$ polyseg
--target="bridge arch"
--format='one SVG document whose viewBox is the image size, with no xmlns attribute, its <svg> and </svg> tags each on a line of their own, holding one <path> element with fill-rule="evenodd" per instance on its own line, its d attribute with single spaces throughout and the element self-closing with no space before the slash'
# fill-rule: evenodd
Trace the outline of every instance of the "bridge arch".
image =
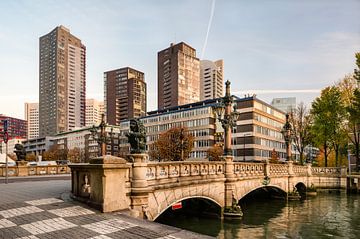
<svg viewBox="0 0 360 239">
<path fill-rule="evenodd" d="M 159 190 L 155 190 L 149 193 L 148 202 L 147 213 L 146 213 L 149 220 L 154 220 L 165 211 L 174 204 L 181 201 L 193 198 L 200 198 L 205 199 L 217 205 L 221 208 L 225 206 L 224 197 L 225 199 L 224 190 L 224 186 L 223 182 L 216 182 L 211 184 L 199 184 L 191 186 L 191 185 L 181 187 L 169 187 L 165 189 Z"/>
<path fill-rule="evenodd" d="M 287 191 L 283 188 L 277 185 L 259 185 L 259 186 L 252 188 L 246 191 L 246 193 L 242 195 L 239 196 L 241 197 L 237 197 L 238 202 L 239 201 L 245 198 L 253 193 L 262 189 L 267 190 L 269 190 L 280 195 L 286 195 L 287 193 Z"/>
<path fill-rule="evenodd" d="M 209 197 L 203 196 L 187 196 L 189 197 L 185 197 L 179 200 L 177 200 L 172 203 L 157 214 L 152 220 L 154 221 L 158 218 L 165 212 L 175 204 L 181 202 L 182 202 L 189 199 L 204 199 L 211 202 L 216 205 L 220 208 L 223 206 L 221 204 L 214 199 Z"/>
</svg>

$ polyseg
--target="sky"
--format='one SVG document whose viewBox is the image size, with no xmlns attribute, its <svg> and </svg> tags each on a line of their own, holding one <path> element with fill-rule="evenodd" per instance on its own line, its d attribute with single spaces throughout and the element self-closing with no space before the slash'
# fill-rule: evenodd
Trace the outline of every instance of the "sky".
<svg viewBox="0 0 360 239">
<path fill-rule="evenodd" d="M 86 65 L 86 76 L 87 98 L 103 99 L 103 72 L 127 66 L 132 67 L 145 73 L 148 91 L 147 96 L 148 111 L 157 109 L 157 52 L 168 47 L 172 41 L 176 43 L 183 41 L 195 48 L 200 59 L 214 60 L 223 59 L 225 80 L 230 79 L 232 92 L 242 98 L 245 94 L 256 94 L 258 98 L 267 102 L 276 97 L 297 97 L 297 102 L 303 101 L 308 104 L 319 95 L 321 89 L 334 83 L 353 71 L 355 67 L 355 52 L 360 52 L 360 0 L 229 0 L 152 0 L 78 1 L 2 0 L 0 4 L 0 113 L 15 117 L 24 118 L 24 102 L 38 102 L 39 69 L 39 37 L 48 33 L 60 24 L 70 29 L 71 33 L 81 39 L 87 48 Z"/>
</svg>

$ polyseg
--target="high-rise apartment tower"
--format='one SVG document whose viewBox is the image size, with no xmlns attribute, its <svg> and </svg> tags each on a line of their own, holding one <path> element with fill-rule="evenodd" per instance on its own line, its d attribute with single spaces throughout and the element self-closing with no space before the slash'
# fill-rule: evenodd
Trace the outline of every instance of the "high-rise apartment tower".
<svg viewBox="0 0 360 239">
<path fill-rule="evenodd" d="M 27 122 L 27 139 L 33 139 L 39 137 L 39 104 L 37 103 L 25 103 L 25 119 Z"/>
<path fill-rule="evenodd" d="M 224 93 L 223 91 L 224 81 L 223 77 L 224 71 L 224 65 L 223 60 L 218 60 L 214 62 L 213 61 L 205 60 L 201 60 L 200 63 L 200 100 L 205 100 L 218 98 L 223 97 Z"/>
<path fill-rule="evenodd" d="M 86 99 L 86 126 L 91 126 L 95 125 L 98 126 L 101 122 L 102 117 L 101 119 L 102 114 L 104 114 L 104 103 L 101 101 L 100 101 L 93 99 Z"/>
<path fill-rule="evenodd" d="M 169 48 L 163 50 L 158 53 L 158 108 L 163 109 L 175 106 L 196 102 L 200 100 L 200 64 L 199 60 L 196 56 L 196 50 L 183 42 L 174 45 L 172 43 Z"/>
<path fill-rule="evenodd" d="M 85 90 L 86 76 L 86 49 L 81 40 L 71 34 L 69 30 L 63 26 L 59 26 L 46 35 L 40 37 L 39 76 L 39 133 L 41 137 L 71 130 L 85 125 L 85 100 L 86 94 Z"/>
<path fill-rule="evenodd" d="M 115 125 L 119 125 L 121 120 L 140 117 L 146 115 L 146 85 L 144 77 L 144 73 L 129 67 L 122 68 L 110 71 L 104 73 L 104 103 L 106 114 L 106 119 L 109 124 Z"/>
</svg>

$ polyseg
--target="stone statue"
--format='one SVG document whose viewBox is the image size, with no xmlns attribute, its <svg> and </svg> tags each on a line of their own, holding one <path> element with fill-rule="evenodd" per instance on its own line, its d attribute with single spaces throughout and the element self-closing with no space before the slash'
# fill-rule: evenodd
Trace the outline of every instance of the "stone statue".
<svg viewBox="0 0 360 239">
<path fill-rule="evenodd" d="M 138 119 L 131 119 L 130 122 L 130 132 L 126 134 L 126 136 L 130 145 L 132 154 L 140 153 L 144 153 L 146 148 L 146 135 L 145 128 L 142 122 Z"/>
<path fill-rule="evenodd" d="M 25 160 L 26 156 L 26 152 L 24 146 L 22 144 L 18 143 L 16 144 L 15 145 L 15 151 L 14 151 L 17 157 L 17 161 L 21 161 Z"/>
</svg>

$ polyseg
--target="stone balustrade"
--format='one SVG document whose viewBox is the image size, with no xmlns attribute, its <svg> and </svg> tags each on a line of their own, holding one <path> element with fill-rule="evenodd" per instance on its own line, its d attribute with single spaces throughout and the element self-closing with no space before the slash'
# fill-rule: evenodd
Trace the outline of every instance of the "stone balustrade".
<svg viewBox="0 0 360 239">
<path fill-rule="evenodd" d="M 147 164 L 147 168 L 146 177 L 151 186 L 152 181 L 167 179 L 179 178 L 180 177 L 185 179 L 188 178 L 192 178 L 196 176 L 219 175 L 224 176 L 224 168 L 225 162 L 220 161 L 218 162 L 192 162 L 184 161 L 186 162 L 179 161 L 181 162 L 151 162 Z"/>
<path fill-rule="evenodd" d="M 289 172 L 288 165 L 284 164 L 270 164 L 270 175 L 280 176 L 284 176 L 289 174 Z"/>
<path fill-rule="evenodd" d="M 323 176 L 331 174 L 335 175 L 339 175 L 344 174 L 344 168 L 346 174 L 346 168 L 332 167 L 312 167 L 311 170 L 312 174 L 318 176 L 325 175 Z"/>
<path fill-rule="evenodd" d="M 70 168 L 66 165 L 49 165 L 47 166 L 9 166 L 8 169 L 8 175 L 9 177 L 16 176 L 26 176 L 45 175 L 64 174 L 68 174 L 71 172 Z M 6 173 L 6 167 L 0 167 L 0 176 L 1 176 L 5 177 Z"/>
<path fill-rule="evenodd" d="M 296 176 L 306 176 L 308 173 L 308 168 L 307 166 L 295 165 L 293 167 L 293 171 Z"/>
<path fill-rule="evenodd" d="M 235 162 L 234 165 L 234 173 L 236 176 L 237 177 L 244 177 L 263 176 L 264 174 L 264 164 L 262 163 L 251 163 Z"/>
</svg>

